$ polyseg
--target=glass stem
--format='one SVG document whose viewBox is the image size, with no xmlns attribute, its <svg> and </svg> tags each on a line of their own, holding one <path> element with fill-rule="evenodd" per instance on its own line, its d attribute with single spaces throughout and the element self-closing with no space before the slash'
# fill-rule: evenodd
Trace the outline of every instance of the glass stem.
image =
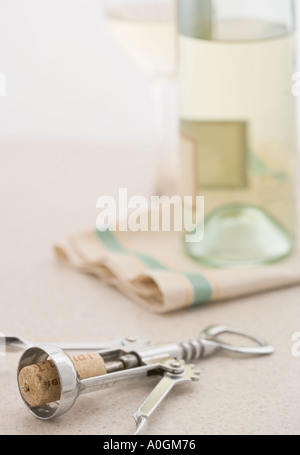
<svg viewBox="0 0 300 455">
<path fill-rule="evenodd" d="M 158 145 L 158 166 L 156 186 L 156 191 L 160 194 L 173 194 L 176 188 L 177 178 L 177 166 L 178 168 L 176 149 L 177 151 L 177 120 L 176 95 L 175 82 L 173 78 L 169 76 L 163 76 L 153 76 L 151 80 L 151 85 L 154 113 L 156 136 L 156 141 Z"/>
</svg>

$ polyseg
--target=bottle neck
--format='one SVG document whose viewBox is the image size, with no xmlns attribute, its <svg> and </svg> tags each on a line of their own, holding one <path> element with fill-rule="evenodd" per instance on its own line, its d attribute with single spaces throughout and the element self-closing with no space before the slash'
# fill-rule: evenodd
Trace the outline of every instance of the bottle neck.
<svg viewBox="0 0 300 455">
<path fill-rule="evenodd" d="M 295 4 L 294 0 L 251 0 L 251 3 L 247 0 L 178 0 L 178 10 L 179 34 L 203 40 L 232 41 L 252 41 L 276 38 L 293 33 L 295 29 Z"/>
</svg>

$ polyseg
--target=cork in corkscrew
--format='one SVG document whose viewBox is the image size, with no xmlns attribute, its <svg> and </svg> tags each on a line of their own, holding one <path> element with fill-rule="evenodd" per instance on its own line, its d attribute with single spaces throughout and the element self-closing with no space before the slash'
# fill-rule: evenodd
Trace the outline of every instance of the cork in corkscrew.
<svg viewBox="0 0 300 455">
<path fill-rule="evenodd" d="M 44 344 L 32 347 L 25 351 L 20 359 L 18 367 L 18 385 L 21 396 L 27 406 L 35 416 L 41 419 L 48 419 L 63 414 L 71 408 L 75 402 L 80 392 L 80 378 L 89 377 L 89 375 L 99 375 L 107 373 L 105 363 L 98 353 L 90 353 L 83 355 L 70 357 L 67 353 L 55 346 Z"/>
<path fill-rule="evenodd" d="M 31 406 L 35 407 L 60 400 L 61 394 L 61 383 L 58 370 L 53 360 L 52 359 L 23 367 L 18 374 L 18 381 L 20 392 L 24 400 Z M 98 354 L 94 352 L 92 352 L 70 357 L 71 360 L 74 366 L 79 380 L 106 374 L 107 371 L 105 363 L 102 357 Z"/>
</svg>

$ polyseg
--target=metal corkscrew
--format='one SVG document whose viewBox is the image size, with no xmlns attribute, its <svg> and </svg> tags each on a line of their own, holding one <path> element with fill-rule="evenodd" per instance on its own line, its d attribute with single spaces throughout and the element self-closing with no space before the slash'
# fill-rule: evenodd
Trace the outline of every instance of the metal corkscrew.
<svg viewBox="0 0 300 455">
<path fill-rule="evenodd" d="M 217 352 L 240 354 L 246 356 L 273 354 L 273 347 L 261 339 L 235 328 L 219 325 L 215 325 L 206 329 L 196 338 L 183 342 L 152 345 L 148 342 L 131 337 L 104 343 L 102 349 L 71 357 L 59 347 L 48 344 L 42 344 L 30 347 L 23 352 L 18 367 L 18 384 L 21 396 L 26 405 L 35 416 L 43 420 L 47 420 L 63 414 L 72 407 L 79 395 L 112 387 L 116 382 L 151 376 L 157 376 L 161 379 L 143 403 L 133 415 L 136 422 L 136 435 L 145 433 L 149 419 L 153 412 L 175 385 L 188 382 L 198 381 L 200 373 L 191 362 L 202 359 Z M 220 342 L 217 337 L 225 333 L 237 334 L 255 342 L 255 346 L 243 347 Z M 85 349 L 85 345 L 76 344 L 78 350 Z"/>
</svg>

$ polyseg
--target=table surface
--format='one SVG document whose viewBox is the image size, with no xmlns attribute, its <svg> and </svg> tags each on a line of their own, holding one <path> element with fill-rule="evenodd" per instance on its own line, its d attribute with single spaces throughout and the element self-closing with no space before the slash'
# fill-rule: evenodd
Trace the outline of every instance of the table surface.
<svg viewBox="0 0 300 455">
<path fill-rule="evenodd" d="M 52 249 L 54 242 L 66 234 L 95 226 L 97 197 L 104 194 L 116 196 L 119 187 L 128 187 L 133 194 L 146 194 L 151 192 L 156 168 L 150 151 L 145 147 L 132 146 L 125 152 L 121 146 L 86 144 L 50 144 L 2 143 L 0 150 L 0 199 L 1 221 L 0 297 L 1 319 L 0 329 L 4 334 L 20 336 L 33 341 L 87 341 L 110 340 L 121 336 L 134 335 L 149 339 L 156 343 L 183 340 L 194 337 L 209 324 L 220 323 L 236 326 L 266 339 L 275 346 L 275 354 L 261 358 L 212 357 L 197 364 L 201 372 L 201 382 L 176 387 L 152 416 L 148 433 L 177 435 L 190 434 L 300 434 L 300 358 L 292 355 L 292 335 L 300 330 L 300 287 L 293 287 L 226 302 L 219 302 L 166 315 L 153 314 L 140 307 L 116 290 L 105 285 L 94 278 L 81 274 L 63 266 L 56 261 Z M 54 421 L 40 421 L 28 412 L 19 395 L 16 380 L 16 370 L 20 353 L 0 357 L 0 434 L 133 434 L 135 427 L 133 414 L 150 392 L 155 383 L 151 380 L 118 385 L 108 391 L 101 391 L 79 397 L 71 411 Z"/>
</svg>

